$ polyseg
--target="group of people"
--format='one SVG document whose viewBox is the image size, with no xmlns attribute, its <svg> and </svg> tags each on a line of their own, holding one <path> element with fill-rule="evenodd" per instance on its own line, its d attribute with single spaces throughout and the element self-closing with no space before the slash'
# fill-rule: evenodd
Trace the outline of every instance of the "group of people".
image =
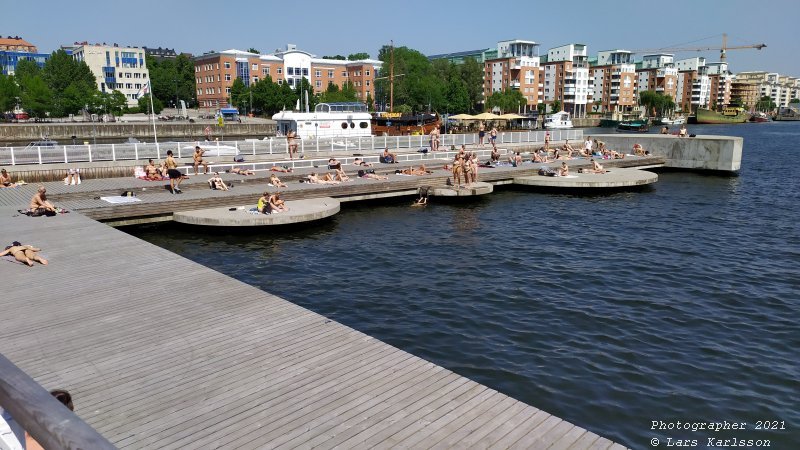
<svg viewBox="0 0 800 450">
<path fill-rule="evenodd" d="M 478 133 L 478 137 L 479 139 L 478 144 L 479 148 L 484 148 L 484 141 L 486 133 L 485 130 L 486 128 L 483 122 L 480 122 L 478 128 L 479 132 Z M 489 140 L 493 147 L 496 147 L 496 140 L 498 132 L 497 128 L 493 126 L 489 133 Z"/>
<path fill-rule="evenodd" d="M 685 124 L 682 124 L 677 134 L 677 136 L 683 138 L 683 137 L 687 137 L 689 136 L 688 131 Z M 669 127 L 665 125 L 661 128 L 660 134 L 666 135 L 670 134 Z"/>
<path fill-rule="evenodd" d="M 474 152 L 470 153 L 466 151 L 466 147 L 462 144 L 460 151 L 455 156 L 452 165 L 453 182 L 455 187 L 460 189 L 462 186 L 461 181 L 463 176 L 464 181 L 468 187 L 478 179 L 478 165 L 477 154 Z"/>
<path fill-rule="evenodd" d="M 265 191 L 258 201 L 257 206 L 258 213 L 266 214 L 270 214 L 290 211 L 284 200 L 281 199 L 281 194 L 279 191 L 272 194 L 267 191 Z"/>
</svg>

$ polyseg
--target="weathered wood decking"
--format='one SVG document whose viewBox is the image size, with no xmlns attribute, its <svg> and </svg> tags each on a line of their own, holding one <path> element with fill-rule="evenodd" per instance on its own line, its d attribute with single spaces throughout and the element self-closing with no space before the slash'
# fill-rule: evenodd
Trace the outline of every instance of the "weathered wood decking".
<svg viewBox="0 0 800 450">
<path fill-rule="evenodd" d="M 72 392 L 77 414 L 120 448 L 334 448 L 382 448 L 386 447 L 616 449 L 623 447 L 567 422 L 307 310 L 76 213 L 36 218 L 15 215 L 15 208 L 0 208 L 0 222 L 5 240 L 16 240 L 42 247 L 51 264 L 32 268 L 0 260 L 4 292 L 0 299 L 0 351 L 47 388 L 66 388 Z"/>
</svg>

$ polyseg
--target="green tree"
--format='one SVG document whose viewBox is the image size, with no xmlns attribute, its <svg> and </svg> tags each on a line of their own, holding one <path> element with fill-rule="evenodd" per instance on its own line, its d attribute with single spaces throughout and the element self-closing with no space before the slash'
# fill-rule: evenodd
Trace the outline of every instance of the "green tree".
<svg viewBox="0 0 800 450">
<path fill-rule="evenodd" d="M 762 96 L 756 104 L 756 108 L 758 111 L 767 112 L 773 111 L 777 106 L 774 101 L 772 101 L 771 97 L 767 96 Z"/>
<path fill-rule="evenodd" d="M 127 106 L 127 99 L 125 95 L 118 90 L 114 90 L 108 97 L 108 107 L 110 112 L 117 116 L 121 116 Z"/>
<path fill-rule="evenodd" d="M 244 84 L 244 83 L 241 79 L 237 77 L 232 83 L 229 101 L 232 106 L 239 108 L 243 106 L 247 102 L 249 94 L 248 89 Z"/>
<path fill-rule="evenodd" d="M 368 92 L 367 95 L 366 102 L 368 109 L 370 112 L 374 112 L 375 111 L 374 104 L 374 100 L 371 94 L 371 93 Z"/>
<path fill-rule="evenodd" d="M 347 58 L 345 56 L 337 54 L 338 55 L 328 56 L 323 56 L 322 59 L 341 60 L 347 60 Z"/>
<path fill-rule="evenodd" d="M 33 77 L 27 81 L 25 89 L 22 94 L 21 101 L 23 108 L 28 112 L 31 117 L 42 118 L 46 117 L 48 112 L 52 109 L 53 104 L 51 91 L 41 77 Z"/>
<path fill-rule="evenodd" d="M 330 82 L 325 92 L 324 91 L 320 96 L 318 101 L 328 103 L 335 102 L 356 102 L 357 100 L 356 91 L 351 82 L 346 82 L 340 90 L 339 86 Z"/>
<path fill-rule="evenodd" d="M 371 58 L 369 54 L 365 52 L 358 52 L 360 53 L 356 53 L 348 55 L 347 59 L 351 61 L 362 60 Z"/>
<path fill-rule="evenodd" d="M 459 67 L 460 71 L 460 77 L 464 82 L 469 97 L 470 107 L 466 112 L 471 113 L 478 111 L 479 106 L 483 100 L 483 90 L 484 84 L 483 80 L 484 70 L 484 66 L 471 57 L 465 59 L 463 64 Z"/>
<path fill-rule="evenodd" d="M 260 54 L 260 51 L 252 47 L 251 46 L 248 50 L 248 52 L 258 54 Z"/>
<path fill-rule="evenodd" d="M 21 93 L 14 76 L 0 74 L 0 113 L 12 111 L 17 104 Z"/>
<path fill-rule="evenodd" d="M 313 112 L 316 106 L 319 102 L 319 97 L 314 94 L 314 90 L 309 81 L 305 78 L 301 78 L 301 80 L 298 86 L 295 86 L 295 92 L 298 100 L 300 100 L 301 106 L 301 110 L 305 111 L 305 101 L 307 95 L 308 97 L 309 111 Z"/>
<path fill-rule="evenodd" d="M 151 112 L 150 95 L 152 94 L 147 94 L 139 97 L 138 102 L 138 106 L 140 111 L 148 114 Z M 153 109 L 154 114 L 159 114 L 164 108 L 164 106 L 160 99 L 153 97 Z"/>
<path fill-rule="evenodd" d="M 95 76 L 84 62 L 76 61 L 62 50 L 54 51 L 45 64 L 41 74 L 43 79 L 52 93 L 52 115 L 60 117 L 79 112 L 83 106 L 92 102 L 98 91 Z"/>
<path fill-rule="evenodd" d="M 503 113 L 510 112 L 517 112 L 527 101 L 523 95 L 517 89 L 506 89 L 508 90 L 495 92 L 486 99 L 486 107 L 490 110 L 496 108 L 500 109 Z"/>
<path fill-rule="evenodd" d="M 453 112 L 463 112 L 471 110 L 471 103 L 468 90 L 465 81 L 458 79 L 449 81 L 447 93 L 447 106 L 445 110 Z"/>
<path fill-rule="evenodd" d="M 194 64 L 186 55 L 182 54 L 173 59 L 168 58 L 160 60 L 146 54 L 146 63 L 150 76 L 150 81 L 155 98 L 161 100 L 163 104 L 178 106 L 178 100 L 184 100 L 190 107 L 196 105 L 196 94 Z"/>
<path fill-rule="evenodd" d="M 547 105 L 544 103 L 538 103 L 536 107 L 540 115 L 544 115 L 546 112 Z"/>
<path fill-rule="evenodd" d="M 19 61 L 15 70 L 15 78 L 20 84 L 21 87 L 28 79 L 36 77 L 41 77 L 42 73 L 41 69 L 36 62 L 30 60 L 25 59 Z"/>
<path fill-rule="evenodd" d="M 270 116 L 276 112 L 280 111 L 281 107 L 279 104 L 279 86 L 273 82 L 270 76 L 267 76 L 251 86 L 251 88 L 253 99 L 253 107 L 256 112 Z"/>
<path fill-rule="evenodd" d="M 445 85 L 448 80 L 439 78 L 437 72 L 427 57 L 418 51 L 404 47 L 395 47 L 394 52 L 394 103 L 410 105 L 414 110 L 442 109 L 446 107 Z M 380 73 L 380 77 L 388 77 L 392 52 L 390 46 L 384 46 L 380 49 L 378 59 L 384 62 Z M 389 93 L 388 80 L 381 80 L 382 92 Z"/>
<path fill-rule="evenodd" d="M 672 98 L 673 97 L 652 91 L 644 91 L 639 94 L 639 104 L 645 107 L 647 115 L 663 116 L 668 114 L 668 112 L 674 110 L 675 104 Z"/>
<path fill-rule="evenodd" d="M 796 103 L 800 103 L 800 98 L 794 98 L 789 101 L 790 104 Z"/>
<path fill-rule="evenodd" d="M 550 105 L 552 113 L 553 112 L 560 112 L 562 107 L 562 104 L 560 100 L 554 100 Z"/>
</svg>

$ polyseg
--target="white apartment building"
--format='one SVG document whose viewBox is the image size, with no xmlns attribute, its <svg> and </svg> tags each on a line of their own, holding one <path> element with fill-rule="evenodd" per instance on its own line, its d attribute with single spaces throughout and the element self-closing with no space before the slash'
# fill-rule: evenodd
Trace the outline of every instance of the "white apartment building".
<svg viewBox="0 0 800 450">
<path fill-rule="evenodd" d="M 149 74 L 145 61 L 145 50 L 137 47 L 125 47 L 102 45 L 80 45 L 73 48 L 72 55 L 75 60 L 85 62 L 95 76 L 99 91 L 109 93 L 118 89 L 128 100 L 128 106 L 137 106 L 139 96 L 149 79 Z"/>
<path fill-rule="evenodd" d="M 553 48 L 548 51 L 547 59 L 544 65 L 544 100 L 547 104 L 557 100 L 561 102 L 563 110 L 569 112 L 575 117 L 585 117 L 587 110 L 587 104 L 591 102 L 594 94 L 594 85 L 593 80 L 589 75 L 588 52 L 586 44 L 569 44 Z"/>
<path fill-rule="evenodd" d="M 756 72 L 742 72 L 735 75 L 735 81 L 745 83 L 757 85 L 759 92 L 759 97 L 768 96 L 779 107 L 786 107 L 792 99 L 800 99 L 800 79 L 779 74 L 780 73 Z"/>
<path fill-rule="evenodd" d="M 708 74 L 708 68 L 704 57 L 694 57 L 674 62 L 679 72 L 677 98 L 676 103 L 680 105 L 684 111 L 695 111 L 698 107 L 707 108 L 711 98 L 711 80 Z"/>
</svg>

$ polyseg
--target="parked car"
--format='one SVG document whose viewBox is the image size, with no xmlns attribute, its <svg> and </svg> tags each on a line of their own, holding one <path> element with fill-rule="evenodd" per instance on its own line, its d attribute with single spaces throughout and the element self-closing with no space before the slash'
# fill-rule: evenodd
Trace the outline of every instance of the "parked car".
<svg viewBox="0 0 800 450">
<path fill-rule="evenodd" d="M 26 112 L 18 112 L 20 113 L 15 113 L 15 118 L 18 120 L 27 120 L 30 118 L 28 113 Z"/>
</svg>

